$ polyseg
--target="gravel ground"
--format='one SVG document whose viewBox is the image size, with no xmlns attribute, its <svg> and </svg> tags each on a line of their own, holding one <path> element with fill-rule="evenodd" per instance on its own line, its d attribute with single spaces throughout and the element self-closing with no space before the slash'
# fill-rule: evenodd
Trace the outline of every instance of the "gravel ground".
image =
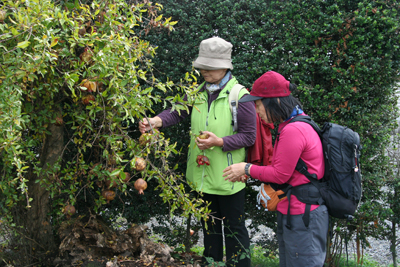
<svg viewBox="0 0 400 267">
<path fill-rule="evenodd" d="M 364 250 L 364 254 L 366 258 L 377 262 L 383 267 L 384 266 L 388 266 L 393 263 L 392 256 L 390 250 L 390 245 L 389 241 L 383 240 L 379 240 L 372 238 L 367 238 L 368 242 L 370 243 L 370 247 L 365 248 Z M 354 253 L 355 253 L 356 249 L 355 248 L 355 242 L 353 241 L 349 243 L 349 254 Z M 397 255 L 400 255 L 400 246 L 396 246 Z M 400 260 L 397 260 L 398 264 L 400 264 Z"/>
<path fill-rule="evenodd" d="M 368 242 L 370 243 L 370 247 L 364 248 L 364 258 L 378 262 L 380 267 L 389 267 L 393 263 L 392 256 L 390 250 L 390 245 L 389 241 L 383 240 L 379 240 L 372 238 L 367 238 Z M 261 238 L 266 235 L 270 238 L 274 238 L 275 234 L 269 227 L 261 226 L 256 234 L 250 233 L 252 238 L 251 237 L 251 242 L 254 243 Z M 348 242 L 349 260 L 356 252 L 356 244 L 354 240 Z M 197 245 L 202 246 L 202 234 L 203 233 L 199 232 L 200 239 Z M 396 246 L 397 254 L 400 258 L 400 246 Z M 250 220 L 248 220 L 246 225 L 250 225 Z M 400 264 L 400 260 L 398 260 L 399 265 Z"/>
</svg>

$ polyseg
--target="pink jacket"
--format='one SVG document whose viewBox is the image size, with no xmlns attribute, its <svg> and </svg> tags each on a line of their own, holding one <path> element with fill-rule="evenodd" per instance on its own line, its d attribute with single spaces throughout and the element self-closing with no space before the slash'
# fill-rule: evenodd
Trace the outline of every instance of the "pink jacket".
<svg viewBox="0 0 400 267">
<path fill-rule="evenodd" d="M 309 183 L 308 179 L 297 171 L 295 169 L 298 159 L 301 157 L 308 167 L 309 173 L 317 175 L 318 179 L 322 178 L 324 173 L 324 164 L 322 144 L 318 135 L 314 130 L 311 125 L 303 122 L 296 122 L 288 124 L 289 120 L 279 125 L 278 130 L 280 133 L 275 143 L 271 165 L 267 166 L 262 166 L 252 165 L 250 171 L 252 177 L 261 181 L 280 184 L 287 183 L 293 186 Z M 290 211 L 292 215 L 296 215 L 303 214 L 305 210 L 305 204 L 297 200 L 296 196 L 292 195 Z M 278 204 L 277 210 L 283 214 L 287 214 L 288 200 L 286 199 Z M 315 209 L 319 205 L 312 205 L 311 210 Z"/>
</svg>

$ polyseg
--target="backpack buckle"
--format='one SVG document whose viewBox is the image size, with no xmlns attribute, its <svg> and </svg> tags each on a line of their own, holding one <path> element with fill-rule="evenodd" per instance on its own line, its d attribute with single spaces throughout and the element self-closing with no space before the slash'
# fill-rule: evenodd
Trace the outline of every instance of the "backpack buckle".
<svg viewBox="0 0 400 267">
<path fill-rule="evenodd" d="M 308 173 L 308 168 L 304 165 L 305 166 L 300 166 L 302 167 L 297 170 L 301 173 L 301 174 L 306 175 L 307 171 Z"/>
</svg>

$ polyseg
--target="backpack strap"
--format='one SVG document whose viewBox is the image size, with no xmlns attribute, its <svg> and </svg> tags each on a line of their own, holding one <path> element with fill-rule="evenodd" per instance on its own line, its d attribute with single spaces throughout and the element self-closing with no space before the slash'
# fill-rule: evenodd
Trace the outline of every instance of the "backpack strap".
<svg viewBox="0 0 400 267">
<path fill-rule="evenodd" d="M 233 126 L 233 132 L 236 132 L 237 130 L 237 112 L 238 104 L 239 94 L 242 89 L 246 89 L 243 85 L 239 84 L 235 84 L 229 93 L 228 99 L 229 103 L 229 106 L 232 114 Z"/>
<path fill-rule="evenodd" d="M 305 115 L 297 115 L 299 116 L 295 116 L 289 123 L 295 122 L 299 121 L 307 123 L 313 127 L 313 129 L 317 132 L 321 139 L 321 130 L 320 128 L 309 116 Z"/>
<path fill-rule="evenodd" d="M 304 161 L 300 157 L 297 163 L 295 169 L 296 170 L 307 177 L 311 184 L 306 184 L 290 188 L 287 193 L 288 201 L 287 222 L 286 227 L 290 229 L 291 228 L 290 211 L 290 197 L 293 193 L 298 199 L 298 200 L 306 204 L 305 212 L 303 217 L 303 221 L 306 227 L 308 227 L 310 219 L 311 204 L 315 204 L 321 205 L 324 203 L 321 195 L 319 191 L 321 186 L 317 178 L 316 174 L 311 174 L 308 172 L 308 168 Z M 291 119 L 290 123 L 298 121 L 307 123 L 312 126 L 314 130 L 318 133 L 319 137 L 321 137 L 321 131 L 318 125 L 308 116 L 303 115 L 299 115 Z"/>
</svg>

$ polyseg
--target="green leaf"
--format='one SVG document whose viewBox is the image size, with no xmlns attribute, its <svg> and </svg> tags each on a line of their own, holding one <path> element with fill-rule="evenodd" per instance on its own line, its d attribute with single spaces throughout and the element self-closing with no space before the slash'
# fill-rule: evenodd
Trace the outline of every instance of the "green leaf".
<svg viewBox="0 0 400 267">
<path fill-rule="evenodd" d="M 54 38 L 52 41 L 50 46 L 53 47 L 56 45 L 57 45 L 58 41 L 58 38 Z"/>
<path fill-rule="evenodd" d="M 119 175 L 120 171 L 119 169 L 115 170 L 111 173 L 111 176 L 115 176 Z"/>
<path fill-rule="evenodd" d="M 25 48 L 29 46 L 30 42 L 29 41 L 26 41 L 18 43 L 17 47 L 24 49 Z"/>
<path fill-rule="evenodd" d="M 19 33 L 15 28 L 11 28 L 11 31 L 14 36 L 18 35 Z"/>
</svg>

